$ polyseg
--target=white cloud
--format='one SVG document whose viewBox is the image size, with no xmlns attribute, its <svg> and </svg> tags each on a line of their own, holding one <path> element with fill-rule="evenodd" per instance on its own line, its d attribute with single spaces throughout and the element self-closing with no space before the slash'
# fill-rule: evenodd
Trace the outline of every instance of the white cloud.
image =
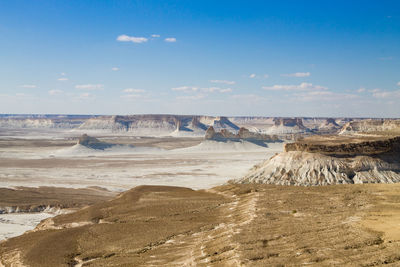
<svg viewBox="0 0 400 267">
<path fill-rule="evenodd" d="M 309 72 L 297 72 L 295 73 L 287 74 L 283 74 L 280 76 L 289 77 L 308 77 L 312 74 Z"/>
<path fill-rule="evenodd" d="M 380 92 L 382 90 L 378 88 L 370 90 L 369 91 L 369 92 L 374 93 Z"/>
<path fill-rule="evenodd" d="M 197 91 L 198 89 L 198 87 L 186 86 L 180 86 L 182 87 L 171 88 L 171 90 L 176 91 L 184 91 L 182 92 Z"/>
<path fill-rule="evenodd" d="M 68 78 L 62 77 L 63 78 L 59 78 L 58 81 L 68 81 Z"/>
<path fill-rule="evenodd" d="M 54 89 L 55 90 L 50 90 L 47 92 L 51 95 L 57 95 L 63 93 L 63 91 L 62 90 Z"/>
<path fill-rule="evenodd" d="M 367 90 L 364 88 L 360 88 L 356 91 L 359 93 L 365 92 Z"/>
<path fill-rule="evenodd" d="M 167 42 L 176 42 L 177 41 L 176 38 L 170 37 L 169 38 L 165 38 L 164 41 Z"/>
<path fill-rule="evenodd" d="M 37 86 L 36 85 L 28 84 L 24 84 L 26 85 L 21 85 L 22 88 L 37 88 Z"/>
<path fill-rule="evenodd" d="M 142 93 L 146 92 L 145 90 L 141 89 L 127 88 L 128 89 L 124 89 L 123 92 L 128 93 Z"/>
<path fill-rule="evenodd" d="M 85 90 L 100 90 L 104 88 L 104 85 L 100 84 L 85 84 L 81 85 L 76 85 L 75 88 Z"/>
<path fill-rule="evenodd" d="M 196 94 L 198 95 L 188 96 L 180 96 L 176 97 L 176 99 L 181 100 L 197 100 L 205 98 L 206 95 L 202 94 Z"/>
<path fill-rule="evenodd" d="M 312 83 L 302 83 L 298 85 L 281 85 L 265 86 L 261 87 L 265 90 L 276 91 L 301 91 L 320 90 L 326 90 L 329 88 L 317 85 L 313 85 Z"/>
<path fill-rule="evenodd" d="M 400 86 L 400 81 L 396 84 L 399 86 Z"/>
<path fill-rule="evenodd" d="M 92 94 L 85 92 L 87 93 L 83 93 L 78 96 L 79 99 L 87 99 L 93 96 Z"/>
<path fill-rule="evenodd" d="M 63 72 L 62 71 L 61 75 L 64 76 L 67 74 Z"/>
<path fill-rule="evenodd" d="M 148 39 L 144 37 L 138 37 L 130 36 L 123 34 L 124 35 L 120 35 L 117 37 L 117 41 L 124 42 L 143 43 L 148 41 Z"/>
<path fill-rule="evenodd" d="M 269 78 L 269 75 L 268 74 L 264 74 L 263 77 L 265 78 Z"/>
<path fill-rule="evenodd" d="M 235 84 L 235 81 L 219 80 L 210 80 L 211 83 L 217 83 L 231 85 Z"/>
<path fill-rule="evenodd" d="M 251 74 L 250 73 L 249 78 L 255 78 L 256 76 L 256 74 Z"/>
<path fill-rule="evenodd" d="M 226 89 L 222 89 L 218 92 L 223 93 L 227 93 L 232 92 L 232 89 L 230 88 L 224 88 Z"/>
<path fill-rule="evenodd" d="M 212 93 L 215 92 L 225 93 L 232 92 L 232 89 L 231 88 L 227 88 L 213 87 L 209 87 L 205 88 L 201 88 L 201 91 L 206 92 Z"/>
<path fill-rule="evenodd" d="M 16 93 L 16 96 L 18 97 L 22 97 L 29 96 L 27 94 L 23 93 Z"/>
<path fill-rule="evenodd" d="M 388 91 L 376 90 L 378 91 L 374 91 L 372 95 L 375 98 L 400 98 L 400 90 L 392 91 Z"/>
<path fill-rule="evenodd" d="M 306 94 L 308 96 L 322 96 L 333 95 L 334 93 L 330 91 L 309 91 L 311 92 L 303 93 L 303 95 Z"/>
<path fill-rule="evenodd" d="M 143 95 L 137 94 L 125 94 L 127 95 L 122 95 L 121 98 L 130 99 L 134 99 L 143 98 Z"/>
<path fill-rule="evenodd" d="M 264 101 L 268 99 L 266 98 L 258 95 L 252 94 L 235 94 L 237 95 L 233 95 L 230 97 L 236 100 L 244 100 L 256 102 L 257 101 Z"/>
<path fill-rule="evenodd" d="M 118 67 L 114 67 L 110 69 L 113 71 L 118 71 L 120 69 Z"/>
<path fill-rule="evenodd" d="M 347 99 L 352 99 L 357 98 L 360 96 L 354 94 L 334 93 L 336 92 L 326 91 L 307 91 L 309 92 L 304 92 L 295 94 L 295 101 L 299 100 L 302 101 L 335 101 Z"/>
<path fill-rule="evenodd" d="M 152 34 L 151 37 L 155 38 L 159 38 L 161 36 L 157 34 Z"/>
<path fill-rule="evenodd" d="M 381 92 L 375 92 L 373 93 L 373 97 L 378 98 L 386 98 L 392 95 L 392 93 L 387 91 L 383 91 Z"/>
<path fill-rule="evenodd" d="M 394 58 L 390 56 L 388 57 L 380 57 L 377 59 L 384 61 L 392 60 Z"/>
<path fill-rule="evenodd" d="M 216 92 L 223 93 L 227 93 L 232 92 L 232 89 L 230 88 L 211 87 L 206 87 L 202 88 L 190 86 L 182 86 L 180 87 L 172 88 L 170 89 L 174 91 L 187 92 L 195 92 L 199 91 L 207 93 L 212 93 Z"/>
</svg>

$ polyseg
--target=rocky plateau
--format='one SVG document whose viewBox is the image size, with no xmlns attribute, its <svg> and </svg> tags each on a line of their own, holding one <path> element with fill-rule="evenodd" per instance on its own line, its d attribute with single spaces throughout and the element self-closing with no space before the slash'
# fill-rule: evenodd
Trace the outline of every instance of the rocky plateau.
<svg viewBox="0 0 400 267">
<path fill-rule="evenodd" d="M 300 140 L 293 143 L 285 144 L 284 151 L 257 165 L 250 170 L 248 174 L 239 179 L 232 181 L 234 183 L 259 183 L 285 185 L 296 185 L 307 186 L 341 184 L 380 183 L 395 183 L 400 182 L 400 137 L 390 137 L 384 136 L 359 138 L 361 137 L 320 136 L 322 137 L 311 137 Z"/>
</svg>

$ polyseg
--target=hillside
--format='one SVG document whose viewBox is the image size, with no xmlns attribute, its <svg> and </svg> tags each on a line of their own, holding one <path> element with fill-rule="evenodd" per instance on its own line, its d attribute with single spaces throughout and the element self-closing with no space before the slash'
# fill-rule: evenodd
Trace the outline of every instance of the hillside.
<svg viewBox="0 0 400 267">
<path fill-rule="evenodd" d="M 320 187 L 283 187 L 268 185 L 226 185 L 205 191 L 194 191 L 186 188 L 151 186 L 140 186 L 126 192 L 111 201 L 100 203 L 67 215 L 62 215 L 43 221 L 36 230 L 0 243 L 0 262 L 5 266 L 82 266 L 261 266 L 305 265 L 372 266 L 384 264 L 398 265 L 400 261 L 400 231 L 396 225 L 400 216 L 398 192 L 400 185 L 360 185 Z"/>
</svg>

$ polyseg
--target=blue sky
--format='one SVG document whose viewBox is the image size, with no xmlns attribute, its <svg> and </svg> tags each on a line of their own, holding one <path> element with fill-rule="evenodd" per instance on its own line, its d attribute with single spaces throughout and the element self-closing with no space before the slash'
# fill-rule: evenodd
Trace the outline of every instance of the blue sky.
<svg viewBox="0 0 400 267">
<path fill-rule="evenodd" d="M 0 113 L 126 114 L 157 113 L 221 115 L 301 116 L 392 117 L 400 117 L 400 1 L 153 1 L 149 0 L 137 1 L 31 1 L 5 0 L 0 2 Z"/>
</svg>

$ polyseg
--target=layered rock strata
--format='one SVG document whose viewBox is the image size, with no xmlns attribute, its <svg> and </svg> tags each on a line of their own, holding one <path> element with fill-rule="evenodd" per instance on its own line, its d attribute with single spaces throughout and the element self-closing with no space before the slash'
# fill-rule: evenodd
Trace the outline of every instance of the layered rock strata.
<svg viewBox="0 0 400 267">
<path fill-rule="evenodd" d="M 225 129 L 223 129 L 219 132 L 215 131 L 214 127 L 210 126 L 207 130 L 205 134 L 205 139 L 208 140 L 231 140 L 235 141 L 240 140 L 254 141 L 275 142 L 280 141 L 278 137 L 259 133 L 251 132 L 247 129 L 243 127 L 240 128 L 237 133 L 233 133 Z"/>
<path fill-rule="evenodd" d="M 388 134 L 394 134 L 392 133 L 399 134 L 400 132 L 400 120 L 386 119 L 364 119 L 366 120 L 352 121 L 345 124 L 340 131 L 340 135 L 348 135 L 364 133 L 364 134 L 368 133 L 370 134 L 377 133 L 382 134 L 382 132 Z"/>
<path fill-rule="evenodd" d="M 340 184 L 381 183 L 395 183 L 400 182 L 400 137 L 390 138 L 382 138 L 371 140 L 361 139 L 336 139 L 331 137 L 326 139 L 324 144 L 324 137 L 316 141 L 310 138 L 291 144 L 286 144 L 283 152 L 274 156 L 258 165 L 254 166 L 245 177 L 232 181 L 235 183 L 256 183 L 286 185 L 297 185 L 306 186 Z"/>
</svg>

